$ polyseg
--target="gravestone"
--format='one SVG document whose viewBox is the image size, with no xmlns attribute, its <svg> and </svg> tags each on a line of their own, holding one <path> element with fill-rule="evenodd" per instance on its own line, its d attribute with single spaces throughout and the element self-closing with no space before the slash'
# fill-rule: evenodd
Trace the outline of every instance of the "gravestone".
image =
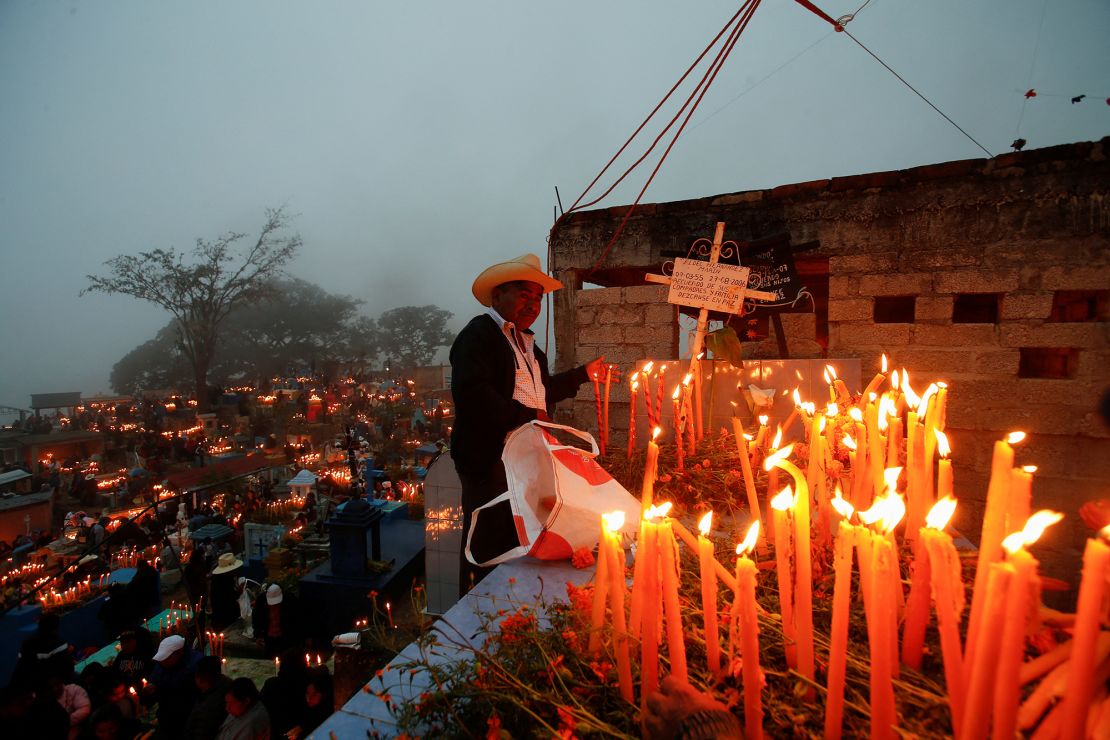
<svg viewBox="0 0 1110 740">
<path fill-rule="evenodd" d="M 426 611 L 431 614 L 442 615 L 458 601 L 459 595 L 460 561 L 463 538 L 462 523 L 461 484 L 448 450 L 432 464 L 424 481 L 425 511 L 424 521 L 427 605 Z"/>
</svg>

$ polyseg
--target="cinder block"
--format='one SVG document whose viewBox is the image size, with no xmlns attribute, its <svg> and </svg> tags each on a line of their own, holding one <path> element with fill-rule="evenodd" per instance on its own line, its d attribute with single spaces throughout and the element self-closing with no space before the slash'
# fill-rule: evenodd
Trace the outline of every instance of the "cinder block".
<svg viewBox="0 0 1110 740">
<path fill-rule="evenodd" d="M 574 296 L 575 304 L 577 307 L 587 306 L 613 304 L 619 304 L 621 301 L 621 288 L 591 288 L 577 291 Z"/>
<path fill-rule="evenodd" d="M 980 324 L 952 325 L 930 325 L 926 324 L 913 326 L 913 343 L 918 345 L 949 346 L 953 347 L 962 346 L 970 348 L 998 347 L 997 327 L 992 324 L 988 325 Z"/>
<path fill-rule="evenodd" d="M 596 319 L 597 312 L 591 308 L 587 308 L 577 307 L 575 314 L 575 320 L 578 327 L 592 325 Z"/>
<path fill-rule="evenodd" d="M 830 321 L 864 321 L 872 319 L 873 302 L 866 297 L 861 299 L 830 299 L 828 306 L 828 317 Z"/>
<path fill-rule="evenodd" d="M 597 313 L 597 324 L 602 325 L 616 325 L 643 324 L 644 313 L 642 307 L 637 307 L 621 305 L 620 306 L 602 307 Z"/>
<path fill-rule="evenodd" d="M 1110 264 L 1096 265 L 1058 265 L 1050 267 L 1043 271 L 1041 278 L 1041 288 L 1048 290 L 1105 290 L 1110 284 Z"/>
<path fill-rule="evenodd" d="M 595 326 L 580 329 L 578 336 L 578 341 L 591 344 L 618 344 L 622 341 L 621 332 L 620 326 Z"/>
<path fill-rule="evenodd" d="M 892 346 L 886 349 L 891 368 L 905 368 L 911 372 L 911 380 L 915 388 L 920 385 L 919 392 L 924 390 L 928 382 L 935 380 L 943 380 L 945 376 L 965 370 L 968 359 L 968 351 L 960 349 L 921 348 L 912 345 L 908 346 Z M 919 383 L 917 378 L 928 378 L 927 382 Z M 878 363 L 874 369 L 878 371 Z"/>
<path fill-rule="evenodd" d="M 660 340 L 660 334 L 666 332 L 665 328 L 654 326 L 647 326 L 638 325 L 623 327 L 623 335 L 625 342 L 645 343 Z"/>
<path fill-rule="evenodd" d="M 930 296 L 918 296 L 915 305 L 915 317 L 917 322 L 930 321 L 938 321 L 949 322 L 952 316 L 953 306 L 953 298 L 949 296 L 934 297 Z"/>
<path fill-rule="evenodd" d="M 887 274 L 865 275 L 861 276 L 858 290 L 860 295 L 869 296 L 915 295 L 927 294 L 932 291 L 932 275 L 927 273 L 911 273 L 907 274 L 889 273 Z"/>
<path fill-rule="evenodd" d="M 959 267 L 977 266 L 981 264 L 983 256 L 983 251 L 982 247 L 967 245 L 962 245 L 957 248 L 947 248 L 940 250 L 906 250 L 902 255 L 900 267 L 904 269 L 917 270 L 930 270 Z"/>
<path fill-rule="evenodd" d="M 899 260 L 897 252 L 879 252 L 881 253 L 839 255 L 829 257 L 829 270 L 831 274 L 870 273 L 897 269 Z"/>
<path fill-rule="evenodd" d="M 1051 312 L 1053 300 L 1053 295 L 1049 293 L 1020 294 L 1011 293 L 1003 296 L 1001 304 L 1001 316 L 1002 320 L 1017 319 L 1037 319 L 1042 320 L 1047 319 Z"/>
<path fill-rule="evenodd" d="M 859 277 L 854 275 L 844 275 L 830 274 L 829 283 L 830 298 L 845 297 L 856 297 L 859 293 Z"/>
<path fill-rule="evenodd" d="M 838 343 L 836 347 L 830 346 L 830 350 L 854 347 L 881 347 L 903 345 L 909 344 L 911 333 L 911 326 L 898 324 L 884 325 L 876 325 L 868 323 L 856 323 L 838 322 Z"/>
<path fill-rule="evenodd" d="M 622 288 L 622 298 L 625 303 L 666 303 L 669 290 L 669 286 L 663 285 L 642 285 Z"/>
<path fill-rule="evenodd" d="M 1110 322 L 1081 323 L 1024 324 L 1016 323 L 1002 324 L 1000 338 L 1001 345 L 1005 347 L 1069 347 L 1101 349 L 1107 348 L 1110 337 Z"/>
<path fill-rule="evenodd" d="M 1015 349 L 1009 350 L 1003 350 L 974 353 L 971 367 L 976 373 L 994 374 L 1016 378 L 1020 359 L 1020 352 Z"/>
<path fill-rule="evenodd" d="M 957 270 L 936 273 L 934 279 L 934 291 L 939 294 L 962 293 L 1002 293 L 1017 290 L 1019 286 L 1020 272 L 1016 267 L 1009 269 L 977 270 Z"/>
<path fill-rule="evenodd" d="M 661 305 L 647 305 L 645 309 L 643 318 L 645 324 L 673 324 L 676 320 L 676 308 L 673 304 L 665 304 Z"/>
</svg>

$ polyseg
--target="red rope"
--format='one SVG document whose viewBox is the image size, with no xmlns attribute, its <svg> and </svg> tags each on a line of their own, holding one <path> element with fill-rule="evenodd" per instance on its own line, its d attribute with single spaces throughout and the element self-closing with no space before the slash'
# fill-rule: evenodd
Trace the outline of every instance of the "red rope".
<svg viewBox="0 0 1110 740">
<path fill-rule="evenodd" d="M 688 106 L 693 103 L 635 200 L 626 213 L 599 258 L 586 274 L 594 273 L 604 261 L 620 236 L 629 219 L 699 105 L 748 24 L 761 0 L 749 0 L 742 9 L 743 15 L 702 79 L 675 116 L 659 135 L 645 154 L 634 164 L 633 168 L 642 162 Z"/>
<path fill-rule="evenodd" d="M 825 13 L 808 0 L 796 0 L 794 1 L 811 11 L 832 25 L 836 31 L 843 31 L 843 26 L 838 22 Z"/>
<path fill-rule="evenodd" d="M 737 20 L 753 0 L 747 0 L 742 7 L 734 14 L 697 57 L 613 156 L 584 190 L 568 210 L 559 217 L 552 229 L 553 231 L 565 216 L 581 208 L 586 208 L 596 204 L 612 191 L 636 165 L 628 170 L 602 195 L 587 203 L 581 204 L 582 200 L 601 178 L 609 168 L 624 152 L 631 143 L 685 80 L 722 36 Z"/>
</svg>

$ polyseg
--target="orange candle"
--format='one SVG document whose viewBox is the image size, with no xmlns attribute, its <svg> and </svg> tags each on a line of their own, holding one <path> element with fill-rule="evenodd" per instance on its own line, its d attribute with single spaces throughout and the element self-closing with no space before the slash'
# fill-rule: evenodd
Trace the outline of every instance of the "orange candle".
<svg viewBox="0 0 1110 740">
<path fill-rule="evenodd" d="M 1008 501 L 1014 456 L 1013 445 L 1025 438 L 1024 432 L 1015 432 L 995 443 L 992 461 L 992 468 L 979 547 L 979 554 L 966 642 L 966 653 L 970 658 L 965 663 L 965 670 L 970 670 L 972 661 L 977 653 L 977 644 L 986 598 L 986 580 L 990 571 L 989 566 L 1000 559 L 1002 554 L 1001 542 L 1006 533 L 1006 521 L 1008 513 Z"/>
<path fill-rule="evenodd" d="M 640 373 L 643 378 L 643 395 L 645 404 L 646 416 L 649 427 L 657 426 L 659 422 L 652 404 L 651 383 L 651 372 L 654 364 L 653 361 L 649 361 L 641 368 Z M 659 410 L 661 411 L 661 405 Z"/>
<path fill-rule="evenodd" d="M 602 455 L 609 440 L 609 407 L 613 369 L 612 365 L 606 363 L 605 374 L 604 407 L 603 412 L 601 437 L 604 441 L 602 448 Z"/>
<path fill-rule="evenodd" d="M 884 460 L 882 445 L 882 439 L 879 433 L 879 410 L 875 404 L 870 403 L 866 408 L 864 417 L 867 435 L 868 453 L 868 470 L 871 478 L 865 482 L 865 488 L 863 499 L 869 501 L 876 497 L 882 495 L 883 485 L 882 473 Z"/>
<path fill-rule="evenodd" d="M 962 612 L 965 605 L 965 592 L 962 580 L 960 560 L 951 538 L 944 530 L 955 510 L 956 500 L 946 496 L 933 506 L 926 518 L 926 528 L 921 538 L 929 558 L 931 582 L 936 603 L 937 619 L 953 728 L 959 728 L 962 722 L 965 699 L 964 691 L 965 681 L 963 654 L 959 630 Z"/>
<path fill-rule="evenodd" d="M 1110 526 L 1100 530 L 1099 536 L 1088 540 L 1084 551 L 1082 577 L 1079 591 L 1073 642 L 1069 662 L 1066 690 L 1063 695 L 1062 706 L 1062 729 L 1060 737 L 1083 737 L 1087 717 L 1094 690 L 1095 656 L 1095 644 L 1101 632 L 1101 625 L 1104 615 L 1103 604 L 1107 585 L 1108 569 L 1110 565 L 1110 548 L 1105 541 L 1110 535 Z"/>
<path fill-rule="evenodd" d="M 620 532 L 624 524 L 625 513 L 619 510 L 608 514 L 603 514 L 603 545 L 608 563 L 610 607 L 613 621 L 613 630 L 620 691 L 622 698 L 631 703 L 634 699 L 626 617 L 625 612 L 625 593 L 626 587 L 624 561 L 624 551 L 621 545 Z"/>
<path fill-rule="evenodd" d="M 838 496 L 832 500 L 832 506 L 843 518 L 839 522 L 834 551 L 834 578 L 833 611 L 830 632 L 830 647 L 828 659 L 828 676 L 824 732 L 826 740 L 839 740 L 842 732 L 844 693 L 846 668 L 849 607 L 850 602 L 852 557 L 855 528 L 848 522 L 853 512 L 853 506 Z"/>
<path fill-rule="evenodd" d="M 605 455 L 605 443 L 603 427 L 602 395 L 600 388 L 600 379 L 595 373 L 592 380 L 594 391 L 596 420 L 598 430 L 597 441 L 601 456 Z"/>
<path fill-rule="evenodd" d="M 600 652 L 602 634 L 609 581 L 608 573 L 609 559 L 605 554 L 607 548 L 604 539 L 604 522 L 602 526 L 603 536 L 599 545 L 594 582 L 594 587 L 588 648 L 589 652 L 595 656 Z"/>
<path fill-rule="evenodd" d="M 794 497 L 791 489 L 788 485 L 770 501 L 775 536 L 776 569 L 780 599 L 780 610 L 782 618 L 784 647 L 788 667 L 793 669 L 797 667 L 797 645 L 793 604 L 794 581 L 792 573 L 793 541 L 791 534 L 791 514 L 794 504 Z"/>
<path fill-rule="evenodd" d="M 794 477 L 796 494 L 793 510 L 794 526 L 794 549 L 796 573 L 795 588 L 795 621 L 798 646 L 798 662 L 799 672 L 812 683 L 815 676 L 812 605 L 812 574 L 810 528 L 810 493 L 804 477 L 799 469 L 787 459 L 794 446 L 789 445 L 769 456 L 763 464 L 766 470 L 776 467 L 786 471 Z M 815 691 L 809 687 L 804 694 L 807 701 L 815 699 Z"/>
<path fill-rule="evenodd" d="M 737 613 L 741 637 L 740 644 L 744 690 L 745 737 L 754 740 L 759 740 L 763 737 L 762 728 L 762 680 L 759 655 L 758 625 L 755 592 L 757 569 L 753 561 L 747 556 L 753 549 L 758 539 L 759 522 L 754 520 L 744 540 L 737 548 L 736 581 L 737 585 L 734 597 L 734 609 Z"/>
<path fill-rule="evenodd" d="M 628 434 L 628 441 L 627 458 L 631 459 L 635 449 L 636 427 L 636 403 L 638 383 L 636 373 L 634 373 L 630 379 L 630 394 L 629 411 Z"/>
<path fill-rule="evenodd" d="M 934 432 L 937 444 L 937 449 L 941 458 L 938 464 L 936 496 L 938 501 L 953 495 L 953 482 L 951 460 L 948 459 L 950 448 L 946 435 L 939 430 Z"/>
<path fill-rule="evenodd" d="M 1012 469 L 1010 492 L 1008 499 L 1007 519 L 1006 529 L 1011 532 L 1023 527 L 1030 515 L 1031 507 L 1031 493 L 1033 474 L 1037 470 L 1037 466 L 1030 465 L 1020 468 Z"/>
<path fill-rule="evenodd" d="M 721 677 L 720 638 L 718 629 L 717 598 L 718 594 L 717 579 L 713 566 L 714 558 L 713 542 L 708 537 L 711 528 L 712 512 L 708 512 L 699 522 L 698 548 L 704 631 L 707 659 L 707 669 L 716 680 Z"/>
<path fill-rule="evenodd" d="M 660 592 L 658 556 L 658 526 L 653 519 L 657 516 L 654 507 L 644 514 L 643 540 L 637 554 L 638 565 L 642 563 L 642 587 L 639 591 L 643 610 L 639 622 L 641 637 L 641 710 L 646 709 L 646 699 L 658 690 L 659 678 L 658 660 Z M 634 601 L 632 617 L 635 624 L 636 610 Z"/>
<path fill-rule="evenodd" d="M 691 380 L 694 373 L 687 373 L 682 384 L 683 391 L 682 398 L 683 427 L 686 433 L 687 447 L 687 454 L 692 457 L 696 454 L 696 434 L 695 429 L 698 425 L 699 421 L 692 398 Z"/>
<path fill-rule="evenodd" d="M 1017 717 L 1020 695 L 1020 671 L 1025 655 L 1025 639 L 1029 624 L 1037 619 L 1039 610 L 1040 579 L 1037 574 L 1038 563 L 1025 548 L 1035 542 L 1047 527 L 1061 520 L 1064 515 L 1045 510 L 1038 512 L 1028 519 L 1023 529 L 1003 539 L 1003 547 L 1007 554 L 1007 562 L 1014 570 L 1005 608 L 1006 614 L 1001 637 L 994 689 L 993 713 L 994 717 L 993 736 L 1011 738 L 1017 734 Z"/>
<path fill-rule="evenodd" d="M 732 425 L 737 448 L 737 454 L 740 459 L 750 513 L 754 520 L 762 521 L 762 516 L 758 498 L 758 494 L 751 465 L 751 461 L 746 438 L 744 434 L 743 425 L 739 417 L 734 414 L 732 418 Z M 763 538 L 761 534 L 760 544 L 763 545 Z"/>
<path fill-rule="evenodd" d="M 877 394 L 882 384 L 886 381 L 887 364 L 887 358 L 884 352 L 881 356 L 881 370 L 876 374 L 862 393 L 859 402 L 859 407 L 862 408 L 869 402 L 871 394 Z"/>
<path fill-rule="evenodd" d="M 873 507 L 880 510 L 879 531 L 872 536 L 871 547 L 872 568 L 871 579 L 871 604 L 868 625 L 868 633 L 871 661 L 870 682 L 871 738 L 895 738 L 894 727 L 897 721 L 892 680 L 893 669 L 896 658 L 896 644 L 892 644 L 890 628 L 891 618 L 896 618 L 897 606 L 892 575 L 898 568 L 897 552 L 892 541 L 886 536 L 898 523 L 904 515 L 905 509 L 900 497 L 892 494 Z"/>
<path fill-rule="evenodd" d="M 969 640 L 969 655 L 965 671 L 969 676 L 966 686 L 967 700 L 962 724 L 957 735 L 962 740 L 976 740 L 987 737 L 992 707 L 992 689 L 997 676 L 998 661 L 1001 639 L 1001 630 L 992 628 L 984 630 L 973 647 Z M 984 594 L 982 615 L 988 625 L 992 626 L 1004 623 L 1007 598 L 1014 570 L 1010 564 L 997 562 L 990 564 Z"/>
<path fill-rule="evenodd" d="M 664 520 L 658 530 L 658 545 L 660 556 L 661 582 L 667 635 L 668 655 L 670 660 L 671 674 L 683 682 L 688 680 L 683 630 L 678 592 L 679 575 L 678 570 L 677 547 L 670 520 Z"/>
<path fill-rule="evenodd" d="M 683 428 L 684 417 L 679 398 L 681 393 L 681 387 L 679 384 L 675 389 L 672 395 L 673 421 L 677 461 L 677 470 L 684 473 L 684 451 Z"/>
<path fill-rule="evenodd" d="M 662 430 L 658 426 L 653 429 L 652 436 L 648 443 L 641 493 L 641 499 L 642 511 L 646 511 L 653 506 L 653 490 L 654 482 L 657 476 L 658 468 L 659 447 L 656 441 Z"/>
<path fill-rule="evenodd" d="M 907 602 L 907 610 L 902 643 L 902 662 L 915 669 L 920 669 L 922 663 L 924 638 L 930 615 L 931 577 L 929 558 L 923 543 L 924 527 L 914 542 L 910 595 Z"/>
<path fill-rule="evenodd" d="M 665 364 L 660 366 L 658 374 L 658 380 L 656 392 L 655 415 L 655 425 L 661 424 L 662 407 L 664 390 L 665 371 L 667 367 Z"/>
</svg>

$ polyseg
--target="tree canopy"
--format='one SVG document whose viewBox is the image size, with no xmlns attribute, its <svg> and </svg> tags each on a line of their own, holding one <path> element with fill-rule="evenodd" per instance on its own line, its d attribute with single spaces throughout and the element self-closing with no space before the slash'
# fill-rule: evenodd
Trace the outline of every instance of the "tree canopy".
<svg viewBox="0 0 1110 740">
<path fill-rule="evenodd" d="M 433 305 L 420 306 L 408 306 L 391 309 L 382 313 L 378 320 L 382 355 L 401 368 L 412 368 L 429 364 L 439 348 L 449 345 L 453 340 L 453 335 L 447 328 L 447 322 L 454 314 Z"/>
<path fill-rule="evenodd" d="M 170 249 L 156 249 L 136 255 L 120 255 L 105 263 L 108 268 L 108 276 L 88 275 L 89 285 L 84 291 L 127 295 L 159 305 L 172 315 L 177 347 L 191 366 L 199 409 L 206 410 L 208 374 L 214 357 L 221 327 L 233 310 L 259 301 L 272 294 L 274 280 L 302 244 L 300 235 L 287 233 L 290 218 L 282 208 L 267 210 L 265 221 L 255 241 L 244 244 L 247 233 L 228 232 L 211 241 L 199 238 L 191 253 Z"/>
</svg>

